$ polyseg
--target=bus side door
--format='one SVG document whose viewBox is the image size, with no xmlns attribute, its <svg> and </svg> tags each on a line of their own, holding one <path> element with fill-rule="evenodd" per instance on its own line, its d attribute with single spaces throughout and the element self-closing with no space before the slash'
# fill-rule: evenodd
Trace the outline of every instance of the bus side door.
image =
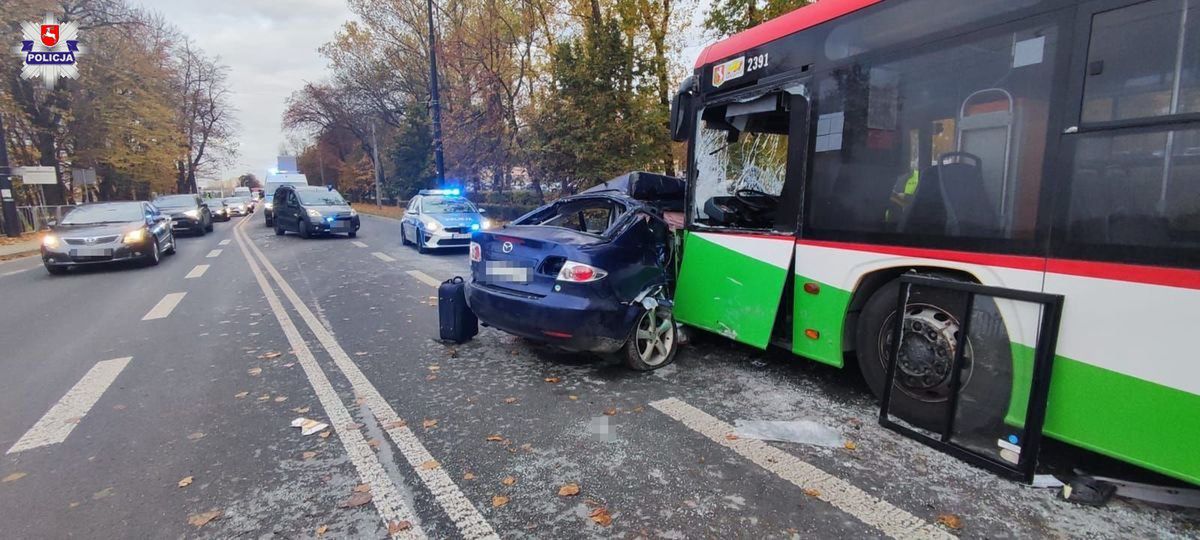
<svg viewBox="0 0 1200 540">
<path fill-rule="evenodd" d="M 799 219 L 801 196 L 806 160 L 809 105 L 805 85 L 797 84 L 784 90 L 722 104 L 709 104 L 701 111 L 698 132 L 693 136 L 691 178 L 689 185 L 688 229 L 685 234 L 680 272 L 675 295 L 675 317 L 680 321 L 764 350 L 770 341 L 796 246 L 794 232 Z"/>
</svg>

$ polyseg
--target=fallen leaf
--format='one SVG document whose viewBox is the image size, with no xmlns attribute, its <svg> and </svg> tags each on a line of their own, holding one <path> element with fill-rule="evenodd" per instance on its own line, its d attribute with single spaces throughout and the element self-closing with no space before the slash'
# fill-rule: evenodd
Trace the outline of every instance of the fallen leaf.
<svg viewBox="0 0 1200 540">
<path fill-rule="evenodd" d="M 338 508 L 351 508 L 364 505 L 370 502 L 374 498 L 370 492 L 361 492 L 359 493 L 355 493 L 349 498 L 337 504 Z"/>
<path fill-rule="evenodd" d="M 262 372 L 262 368 L 256 367 L 248 370 L 248 374 L 252 376 L 259 376 Z"/>
<path fill-rule="evenodd" d="M 195 432 L 190 434 L 186 437 L 190 440 L 198 440 L 206 436 L 203 432 Z"/>
<path fill-rule="evenodd" d="M 638 413 L 640 413 L 644 411 L 644 407 L 640 406 L 633 408 L 633 412 Z"/>
<path fill-rule="evenodd" d="M 71 424 L 79 424 L 82 419 L 82 417 L 73 417 L 63 421 L 64 423 Z"/>
<path fill-rule="evenodd" d="M 292 411 L 297 413 L 302 414 L 309 412 L 311 408 L 310 406 L 304 406 L 302 407 L 298 407 L 291 409 Z"/>
<path fill-rule="evenodd" d="M 463 480 L 469 481 L 475 479 L 475 475 L 470 472 L 464 473 Z"/>
<path fill-rule="evenodd" d="M 319 525 L 316 530 L 316 534 L 318 537 L 322 536 L 326 533 L 328 529 L 328 525 Z"/>
<path fill-rule="evenodd" d="M 486 438 L 487 441 L 496 442 L 503 441 L 504 439 L 502 436 L 497 434 L 498 435 L 491 435 Z"/>
<path fill-rule="evenodd" d="M 371 438 L 367 443 L 370 448 L 374 449 L 378 449 L 379 445 L 380 447 L 381 442 L 380 440 L 376 438 Z"/>
<path fill-rule="evenodd" d="M 235 398 L 240 399 L 244 398 L 248 395 L 248 391 L 243 391 L 236 394 L 235 393 Z"/>
<path fill-rule="evenodd" d="M 509 498 L 505 496 L 501 495 L 495 495 L 492 500 L 492 507 L 496 508 L 502 507 L 509 503 Z"/>
<path fill-rule="evenodd" d="M 361 406 L 366 403 L 366 398 L 364 397 L 359 397 L 355 399 L 355 405 L 357 406 Z"/>
<path fill-rule="evenodd" d="M 388 523 L 388 535 L 394 535 L 411 528 L 411 523 L 406 520 L 397 521 L 393 520 Z"/>
<path fill-rule="evenodd" d="M 577 483 L 570 483 L 560 487 L 557 495 L 565 497 L 575 496 L 580 493 L 580 489 Z"/>
<path fill-rule="evenodd" d="M 803 491 L 805 495 L 812 497 L 821 497 L 821 492 L 814 488 L 804 488 Z"/>
<path fill-rule="evenodd" d="M 117 404 L 112 407 L 112 409 L 120 411 L 120 410 L 124 410 L 128 407 L 127 406 L 123 404 Z"/>
<path fill-rule="evenodd" d="M 302 452 L 301 456 L 303 460 L 309 460 L 315 458 L 317 454 L 317 452 L 313 451 L 305 451 L 303 452 Z"/>
<path fill-rule="evenodd" d="M 575 401 L 579 399 L 577 395 L 569 395 L 568 398 L 570 400 Z"/>
<path fill-rule="evenodd" d="M 725 434 L 725 438 L 730 441 L 734 441 L 740 439 L 737 435 L 733 433 Z"/>
<path fill-rule="evenodd" d="M 521 450 L 528 452 L 532 451 L 532 445 L 529 443 L 527 443 L 520 446 Z"/>
<path fill-rule="evenodd" d="M 510 476 L 505 477 L 501 482 L 502 484 L 506 486 L 510 486 L 514 485 L 517 481 L 515 477 L 510 475 Z"/>
<path fill-rule="evenodd" d="M 425 470 L 431 470 L 439 468 L 440 464 L 435 460 L 429 460 L 423 463 L 419 466 Z"/>
<path fill-rule="evenodd" d="M 327 430 L 320 432 L 319 435 L 322 439 L 324 439 L 328 438 L 331 434 L 330 430 Z"/>
<path fill-rule="evenodd" d="M 294 362 L 290 362 L 282 365 L 283 367 L 288 368 L 292 367 L 296 364 Z"/>
<path fill-rule="evenodd" d="M 603 414 L 607 416 L 613 416 L 617 414 L 617 409 L 615 408 L 610 408 L 605 410 Z"/>
<path fill-rule="evenodd" d="M 264 359 L 273 359 L 282 356 L 282 353 L 278 352 L 272 351 L 259 356 L 259 358 Z"/>
<path fill-rule="evenodd" d="M 191 476 L 186 476 L 177 483 L 178 487 L 182 488 L 186 487 L 192 483 L 195 477 Z"/>
<path fill-rule="evenodd" d="M 558 377 L 548 377 L 544 379 L 545 382 L 553 384 L 560 382 L 562 380 Z"/>
<path fill-rule="evenodd" d="M 368 354 L 368 353 L 363 351 L 359 351 L 354 353 L 355 356 L 364 356 Z"/>
<path fill-rule="evenodd" d="M 428 368 L 431 371 L 438 371 L 440 370 L 440 366 L 438 365 L 429 365 Z"/>
<path fill-rule="evenodd" d="M 70 503 L 69 504 L 69 508 L 74 508 L 80 505 L 82 503 L 76 502 L 72 502 Z"/>
<path fill-rule="evenodd" d="M 438 424 L 438 420 L 434 419 L 425 419 L 423 422 L 423 427 L 426 429 L 430 429 L 436 427 Z"/>
<path fill-rule="evenodd" d="M 366 484 L 360 484 L 353 488 L 353 492 L 358 493 L 362 493 L 369 492 L 371 489 L 370 485 Z"/>
<path fill-rule="evenodd" d="M 592 511 L 589 516 L 594 522 L 604 527 L 609 526 L 613 520 L 605 507 L 599 507 Z"/>
<path fill-rule="evenodd" d="M 437 375 L 433 374 L 431 374 L 426 377 L 427 382 L 428 381 L 433 381 L 438 379 Z"/>
<path fill-rule="evenodd" d="M 452 358 L 458 358 L 458 353 L 457 349 L 453 348 L 449 348 L 449 356 Z"/>
<path fill-rule="evenodd" d="M 346 428 L 352 430 L 357 430 L 362 428 L 364 424 L 352 422 L 345 425 Z"/>
<path fill-rule="evenodd" d="M 263 394 L 257 398 L 257 401 L 262 402 L 268 401 L 270 399 L 270 395 L 268 394 Z"/>
<path fill-rule="evenodd" d="M 15 472 L 6 476 L 2 479 L 0 479 L 0 482 L 4 483 L 16 481 L 28 475 L 24 472 Z"/>
<path fill-rule="evenodd" d="M 210 510 L 212 511 L 189 515 L 188 519 L 188 523 L 198 528 L 200 528 L 211 521 L 219 518 L 222 514 L 222 510 Z"/>
<path fill-rule="evenodd" d="M 274 398 L 275 403 L 276 402 L 282 402 L 287 400 L 289 398 L 286 396 L 278 396 Z"/>
<path fill-rule="evenodd" d="M 91 496 L 93 500 L 97 500 L 105 498 L 110 496 L 115 493 L 115 489 L 112 487 L 107 487 L 95 493 Z"/>
<path fill-rule="evenodd" d="M 961 529 L 963 525 L 962 519 L 958 515 L 952 514 L 942 514 L 937 517 L 936 522 L 948 528 L 955 530 Z"/>
<path fill-rule="evenodd" d="M 843 445 L 845 449 L 850 450 L 855 450 L 857 447 L 856 443 L 852 441 L 846 441 Z"/>
</svg>

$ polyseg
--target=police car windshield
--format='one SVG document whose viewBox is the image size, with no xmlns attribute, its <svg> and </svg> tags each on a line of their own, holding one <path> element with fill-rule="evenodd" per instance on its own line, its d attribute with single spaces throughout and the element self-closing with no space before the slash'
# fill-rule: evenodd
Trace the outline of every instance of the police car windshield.
<svg viewBox="0 0 1200 540">
<path fill-rule="evenodd" d="M 421 202 L 421 208 L 423 212 L 430 213 L 470 213 L 477 211 L 471 202 L 463 198 L 439 197 L 426 197 Z"/>
<path fill-rule="evenodd" d="M 319 190 L 297 190 L 296 192 L 301 202 L 306 205 L 325 206 L 334 206 L 347 204 L 340 194 L 335 191 Z"/>
</svg>

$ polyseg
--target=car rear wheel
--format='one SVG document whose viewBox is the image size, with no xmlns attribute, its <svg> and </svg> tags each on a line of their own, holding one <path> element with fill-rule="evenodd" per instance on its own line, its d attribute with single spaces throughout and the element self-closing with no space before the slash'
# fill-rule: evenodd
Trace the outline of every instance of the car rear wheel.
<svg viewBox="0 0 1200 540">
<path fill-rule="evenodd" d="M 625 364 L 632 369 L 640 371 L 648 371 L 658 369 L 672 363 L 677 352 L 678 346 L 675 321 L 672 312 L 668 309 L 656 308 L 645 311 L 639 318 L 632 335 L 623 348 Z"/>
</svg>

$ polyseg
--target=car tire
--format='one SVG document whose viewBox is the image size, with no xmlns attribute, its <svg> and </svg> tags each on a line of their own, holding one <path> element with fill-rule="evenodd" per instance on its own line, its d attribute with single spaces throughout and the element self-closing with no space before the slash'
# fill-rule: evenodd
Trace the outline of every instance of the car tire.
<svg viewBox="0 0 1200 540">
<path fill-rule="evenodd" d="M 265 226 L 268 227 L 272 227 L 274 223 L 272 219 L 266 218 L 265 221 Z"/>
<path fill-rule="evenodd" d="M 635 371 L 652 371 L 671 364 L 674 360 L 678 350 L 679 344 L 674 317 L 671 309 L 658 308 L 644 311 L 638 318 L 630 337 L 622 349 L 622 356 L 626 365 Z"/>
<path fill-rule="evenodd" d="M 159 264 L 161 260 L 161 252 L 160 245 L 157 239 L 153 237 L 150 248 L 149 253 L 144 256 L 143 262 L 145 266 L 155 266 Z"/>
<path fill-rule="evenodd" d="M 405 227 L 404 223 L 401 223 L 400 229 L 401 241 L 403 246 L 411 245 L 412 243 L 407 239 Z"/>
<path fill-rule="evenodd" d="M 1001 314 L 991 298 L 976 297 L 974 313 L 1001 323 L 994 325 L 973 324 L 967 344 L 971 353 L 967 369 L 961 374 L 956 431 L 972 430 L 987 426 L 1002 425 L 1007 412 L 1013 382 L 1011 348 Z M 900 284 L 898 280 L 893 280 L 875 292 L 864 306 L 856 330 L 855 342 L 859 368 L 873 394 L 881 400 L 886 378 L 885 349 L 891 347 L 893 322 Z M 941 432 L 948 404 L 948 388 L 939 393 L 939 388 L 924 388 L 904 383 L 904 379 L 915 380 L 916 376 L 905 378 L 899 372 L 891 396 L 889 413 L 917 427 Z M 912 318 L 916 322 L 932 319 L 946 325 L 945 317 L 950 317 L 950 324 L 956 324 L 951 313 L 962 312 L 962 294 L 949 290 L 915 286 L 911 291 L 906 319 Z M 953 349 L 924 356 L 952 360 Z M 921 340 L 912 342 L 915 346 L 932 345 Z M 946 367 L 947 374 L 941 376 L 948 382 L 950 370 Z"/>
<path fill-rule="evenodd" d="M 431 250 L 426 247 L 424 234 L 422 230 L 418 229 L 417 228 L 415 236 L 416 240 L 417 249 L 420 254 L 426 254 Z"/>
<path fill-rule="evenodd" d="M 298 232 L 301 237 L 305 239 L 311 238 L 312 235 L 309 229 L 308 223 L 303 220 L 299 222 Z"/>
<path fill-rule="evenodd" d="M 171 234 L 170 239 L 170 244 L 165 253 L 168 255 L 174 255 L 176 252 L 176 241 L 174 235 L 175 234 Z"/>
<path fill-rule="evenodd" d="M 357 237 L 357 233 L 356 231 L 352 231 L 348 233 L 348 237 L 351 238 L 355 238 Z"/>
<path fill-rule="evenodd" d="M 205 231 L 208 232 L 213 232 L 214 228 L 213 221 L 211 217 L 211 216 L 207 219 L 207 223 L 205 227 Z"/>
<path fill-rule="evenodd" d="M 286 231 L 285 231 L 280 223 L 279 224 L 278 222 L 274 224 L 274 229 L 275 235 L 280 236 L 284 236 Z"/>
<path fill-rule="evenodd" d="M 68 267 L 64 266 L 61 266 L 45 264 L 44 266 L 49 274 L 54 276 L 63 275 L 68 272 Z"/>
</svg>

